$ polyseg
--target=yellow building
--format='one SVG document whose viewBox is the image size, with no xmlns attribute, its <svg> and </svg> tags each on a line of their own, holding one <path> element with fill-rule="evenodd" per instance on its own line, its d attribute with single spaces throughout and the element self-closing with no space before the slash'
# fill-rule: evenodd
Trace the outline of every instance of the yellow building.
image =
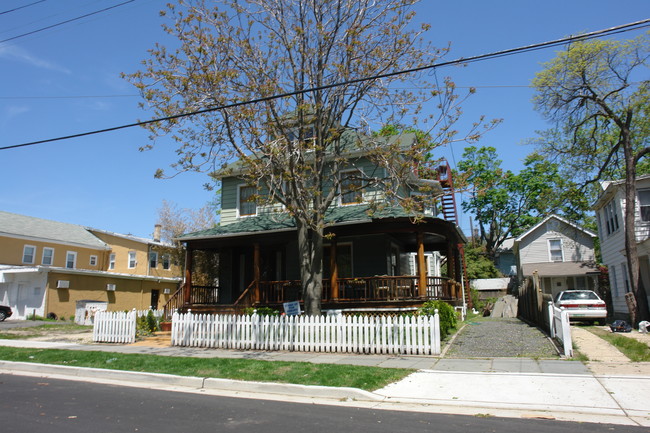
<svg viewBox="0 0 650 433">
<path fill-rule="evenodd" d="M 76 314 L 88 304 L 100 305 L 111 311 L 154 308 L 161 307 L 177 289 L 181 280 L 182 269 L 174 260 L 173 247 L 159 240 L 160 226 L 155 227 L 154 239 L 147 239 L 80 226 L 0 211 L 0 304 L 9 305 L 14 311 L 13 319 L 23 319 L 31 315 L 55 317 L 68 319 Z"/>
</svg>

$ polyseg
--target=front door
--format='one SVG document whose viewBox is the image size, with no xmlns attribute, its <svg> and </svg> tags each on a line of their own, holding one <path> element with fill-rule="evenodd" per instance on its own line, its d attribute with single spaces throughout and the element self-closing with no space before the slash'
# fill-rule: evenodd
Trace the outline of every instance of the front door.
<svg viewBox="0 0 650 433">
<path fill-rule="evenodd" d="M 151 309 L 156 310 L 158 309 L 158 305 L 160 293 L 161 292 L 157 289 L 152 289 L 151 294 Z"/>
</svg>

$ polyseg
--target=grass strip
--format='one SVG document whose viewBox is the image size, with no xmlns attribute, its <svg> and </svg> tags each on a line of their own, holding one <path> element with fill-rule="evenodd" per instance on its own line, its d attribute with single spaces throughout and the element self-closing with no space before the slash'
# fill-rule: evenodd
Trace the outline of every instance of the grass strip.
<svg viewBox="0 0 650 433">
<path fill-rule="evenodd" d="M 591 332 L 607 341 L 614 346 L 633 362 L 650 362 L 650 346 L 633 338 L 624 336 L 625 334 L 609 332 L 599 328 L 593 327 L 588 328 Z"/>
<path fill-rule="evenodd" d="M 110 369 L 128 371 L 160 373 L 184 376 L 192 376 L 254 381 L 328 386 L 335 387 L 352 387 L 370 391 L 379 389 L 393 382 L 400 380 L 416 370 L 330 364 L 315 364 L 304 362 L 266 361 L 243 359 L 178 357 L 136 354 L 126 354 L 111 352 L 0 347 L 0 360 Z"/>
</svg>

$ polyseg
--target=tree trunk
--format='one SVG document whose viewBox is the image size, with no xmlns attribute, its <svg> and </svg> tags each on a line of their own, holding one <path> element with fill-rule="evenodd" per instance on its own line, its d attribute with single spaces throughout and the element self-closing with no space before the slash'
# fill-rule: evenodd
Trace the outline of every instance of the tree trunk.
<svg viewBox="0 0 650 433">
<path fill-rule="evenodd" d="M 302 295 L 304 303 L 305 314 L 310 315 L 321 315 L 321 304 L 323 285 L 323 236 L 322 229 L 317 231 L 311 228 L 300 221 L 296 221 L 298 234 L 298 243 L 302 289 Z"/>
<path fill-rule="evenodd" d="M 639 261 L 637 247 L 635 228 L 636 176 L 636 165 L 634 156 L 629 138 L 624 136 L 624 141 L 623 145 L 626 162 L 625 167 L 626 176 L 625 187 L 625 209 L 624 213 L 625 227 L 625 250 L 627 258 L 628 272 L 630 287 L 636 301 L 636 307 L 632 315 L 633 327 L 640 321 L 648 320 L 648 304 L 645 290 L 639 279 Z"/>
</svg>

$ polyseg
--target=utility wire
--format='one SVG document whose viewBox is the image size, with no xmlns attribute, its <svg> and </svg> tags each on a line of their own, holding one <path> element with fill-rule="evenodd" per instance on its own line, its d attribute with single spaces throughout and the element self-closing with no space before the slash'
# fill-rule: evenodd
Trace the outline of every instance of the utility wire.
<svg viewBox="0 0 650 433">
<path fill-rule="evenodd" d="M 143 121 L 54 138 L 1 147 L 0 150 L 5 150 L 76 138 L 109 132 L 192 116 L 252 104 L 333 88 L 347 85 L 356 84 L 367 81 L 380 79 L 453 65 L 471 63 L 526 52 L 538 50 L 580 40 L 587 40 L 615 33 L 620 33 L 650 26 L 650 18 L 636 22 L 575 36 L 571 36 L 546 42 L 479 55 L 420 67 L 367 77 L 296 91 L 283 93 L 261 98 L 237 102 L 220 106 Z"/>
<path fill-rule="evenodd" d="M 26 5 L 17 7 L 12 9 L 0 12 L 0 15 L 3 15 L 12 12 L 40 3 L 44 2 L 46 0 L 40 0 Z"/>
<path fill-rule="evenodd" d="M 136 0 L 129 0 L 100 10 L 92 12 L 70 19 L 48 26 L 35 30 L 3 40 L 0 40 L 0 43 L 4 43 L 37 33 L 53 28 L 75 21 L 94 15 L 131 3 Z"/>
</svg>

